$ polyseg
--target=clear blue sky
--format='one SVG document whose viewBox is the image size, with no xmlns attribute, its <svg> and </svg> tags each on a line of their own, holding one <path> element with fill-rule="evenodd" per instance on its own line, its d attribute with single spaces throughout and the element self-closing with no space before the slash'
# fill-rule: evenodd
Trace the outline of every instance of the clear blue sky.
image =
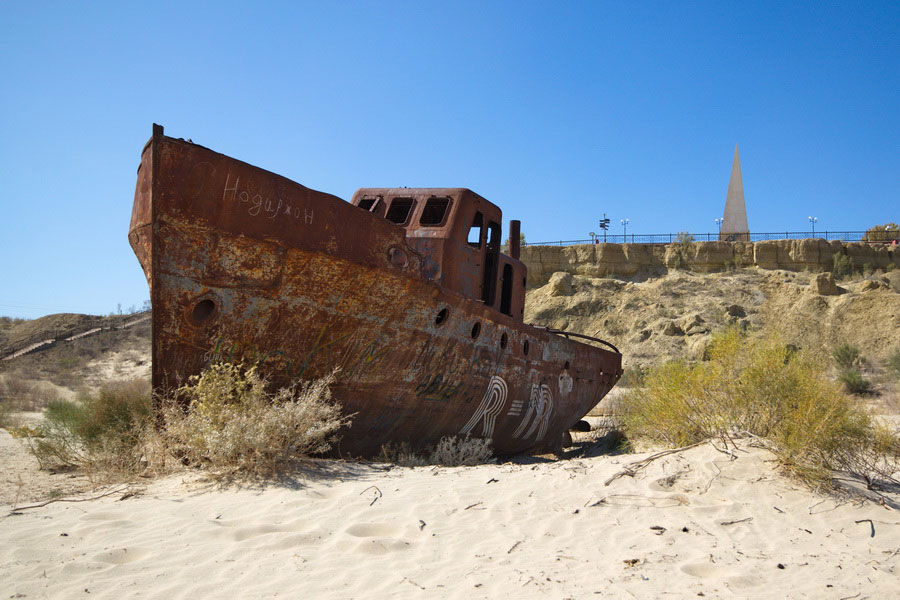
<svg viewBox="0 0 900 600">
<path fill-rule="evenodd" d="M 140 304 L 149 297 L 146 282 L 127 240 L 136 169 L 153 121 L 164 125 L 169 136 L 182 137 L 346 199 L 360 186 L 468 186 L 503 208 L 505 219 L 518 218 L 529 241 L 585 238 L 605 211 L 621 233 L 619 218 L 630 218 L 629 233 L 709 232 L 723 211 L 734 146 L 739 143 L 751 231 L 806 230 L 810 214 L 819 217 L 818 230 L 856 230 L 900 218 L 900 130 L 900 2 L 448 2 L 374 2 L 151 2 L 0 2 L 0 182 L 0 314 L 33 317 L 61 311 L 103 313 Z"/>
</svg>

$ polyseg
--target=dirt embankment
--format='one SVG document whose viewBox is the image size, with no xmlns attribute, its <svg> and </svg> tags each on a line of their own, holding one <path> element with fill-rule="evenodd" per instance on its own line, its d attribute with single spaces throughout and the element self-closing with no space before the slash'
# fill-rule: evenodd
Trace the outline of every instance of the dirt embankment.
<svg viewBox="0 0 900 600">
<path fill-rule="evenodd" d="M 549 276 L 547 282 L 527 291 L 525 318 L 528 322 L 604 338 L 617 345 L 624 354 L 626 366 L 653 365 L 670 359 L 699 358 L 708 344 L 711 334 L 733 323 L 754 332 L 779 331 L 788 343 L 829 352 L 836 344 L 847 343 L 857 346 L 865 357 L 879 362 L 900 349 L 900 293 L 891 287 L 899 272 L 832 282 L 830 274 L 748 268 L 718 273 L 702 273 L 673 270 L 666 275 L 606 278 L 560 271 Z"/>
<path fill-rule="evenodd" d="M 618 276 L 633 277 L 657 277 L 679 267 L 687 267 L 696 272 L 719 272 L 742 267 L 756 267 L 764 269 L 805 270 L 816 272 L 832 270 L 836 255 L 850 268 L 860 272 L 895 269 L 900 271 L 900 252 L 885 244 L 831 241 L 820 239 L 798 240 L 775 240 L 756 242 L 694 242 L 687 244 L 656 245 L 652 244 L 602 244 L 561 247 L 547 246 L 528 246 L 522 249 L 521 259 L 528 267 L 528 285 L 535 288 L 546 284 L 553 273 L 560 272 L 596 277 Z"/>
</svg>

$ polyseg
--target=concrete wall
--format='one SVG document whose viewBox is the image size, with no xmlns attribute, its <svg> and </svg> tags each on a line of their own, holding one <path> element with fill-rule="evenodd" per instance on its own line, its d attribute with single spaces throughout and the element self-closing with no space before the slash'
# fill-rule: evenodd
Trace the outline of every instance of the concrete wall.
<svg viewBox="0 0 900 600">
<path fill-rule="evenodd" d="M 682 247 L 677 244 L 662 245 L 642 244 L 591 244 L 564 247 L 554 246 L 527 246 L 522 248 L 521 259 L 528 268 L 528 286 L 533 287 L 544 285 L 552 274 L 559 271 L 595 277 L 663 274 L 669 269 L 676 268 L 679 262 L 691 270 L 703 272 L 720 271 L 737 266 L 770 269 L 829 271 L 833 268 L 833 256 L 837 253 L 849 256 L 855 268 L 887 269 L 890 264 L 900 269 L 900 248 L 893 252 L 888 245 L 857 242 L 827 241 L 823 239 L 804 239 L 800 240 L 778 240 L 755 242 L 694 242 Z"/>
</svg>

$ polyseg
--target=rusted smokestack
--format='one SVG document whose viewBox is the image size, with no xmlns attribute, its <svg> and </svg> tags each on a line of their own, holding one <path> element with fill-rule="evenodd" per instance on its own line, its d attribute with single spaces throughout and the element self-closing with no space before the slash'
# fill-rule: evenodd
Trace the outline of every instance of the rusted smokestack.
<svg viewBox="0 0 900 600">
<path fill-rule="evenodd" d="M 510 220 L 509 247 L 509 256 L 514 259 L 519 259 L 520 255 L 520 230 L 521 222 L 518 220 Z"/>
</svg>

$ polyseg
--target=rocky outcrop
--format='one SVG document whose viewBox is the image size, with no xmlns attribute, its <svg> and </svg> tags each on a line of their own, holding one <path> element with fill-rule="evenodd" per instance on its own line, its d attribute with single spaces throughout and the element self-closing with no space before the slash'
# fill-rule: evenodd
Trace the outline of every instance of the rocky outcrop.
<svg viewBox="0 0 900 600">
<path fill-rule="evenodd" d="M 831 271 L 835 254 L 848 256 L 855 270 L 900 269 L 900 251 L 892 251 L 888 245 L 857 242 L 827 241 L 823 239 L 803 239 L 799 240 L 774 240 L 755 242 L 694 242 L 687 244 L 615 244 L 605 243 L 561 247 L 553 246 L 527 246 L 522 249 L 521 258 L 528 268 L 528 286 L 533 287 L 545 285 L 553 273 L 560 272 L 593 277 L 659 275 L 678 268 L 699 272 L 713 272 L 752 266 L 764 269 Z"/>
<path fill-rule="evenodd" d="M 817 275 L 811 283 L 811 289 L 815 294 L 828 296 L 833 295 L 838 295 L 844 291 L 846 291 L 837 286 L 832 273 L 828 272 L 824 272 Z"/>
</svg>

